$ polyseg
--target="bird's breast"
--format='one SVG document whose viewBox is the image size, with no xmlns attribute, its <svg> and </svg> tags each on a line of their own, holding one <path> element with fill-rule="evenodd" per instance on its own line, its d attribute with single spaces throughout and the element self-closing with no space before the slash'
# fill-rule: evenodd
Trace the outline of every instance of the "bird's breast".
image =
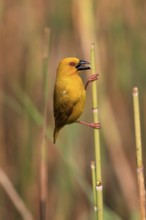
<svg viewBox="0 0 146 220">
<path fill-rule="evenodd" d="M 56 99 L 55 100 L 57 107 L 58 108 L 64 104 L 64 106 L 66 106 L 66 109 L 63 110 L 68 114 L 68 110 L 67 108 L 72 108 L 71 114 L 68 117 L 66 124 L 69 124 L 74 122 L 79 118 L 83 111 L 85 103 L 86 97 L 86 93 L 85 88 L 81 79 L 78 75 L 74 75 L 74 76 L 67 77 L 60 79 L 56 81 L 55 90 L 55 95 Z"/>
</svg>

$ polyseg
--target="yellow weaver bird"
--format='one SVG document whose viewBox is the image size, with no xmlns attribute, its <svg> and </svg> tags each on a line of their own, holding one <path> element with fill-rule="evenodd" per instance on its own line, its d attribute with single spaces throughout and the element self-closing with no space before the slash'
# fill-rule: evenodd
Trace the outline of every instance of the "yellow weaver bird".
<svg viewBox="0 0 146 220">
<path fill-rule="evenodd" d="M 77 58 L 72 57 L 70 58 L 65 58 L 61 60 L 58 66 L 57 71 L 56 79 L 54 89 L 54 109 L 55 127 L 53 136 L 55 144 L 57 136 L 61 128 L 63 128 L 66 124 L 70 124 L 75 122 L 89 126 L 95 128 L 99 128 L 101 124 L 97 123 L 91 123 L 91 124 L 83 122 L 76 120 L 79 118 L 83 111 L 85 103 L 86 97 L 86 89 L 89 82 L 93 81 L 98 79 L 98 74 L 92 75 L 91 76 L 88 80 L 86 84 L 86 86 L 84 86 L 81 78 L 79 75 L 80 71 L 84 70 L 88 70 L 91 69 L 88 62 L 84 60 L 80 60 Z"/>
</svg>

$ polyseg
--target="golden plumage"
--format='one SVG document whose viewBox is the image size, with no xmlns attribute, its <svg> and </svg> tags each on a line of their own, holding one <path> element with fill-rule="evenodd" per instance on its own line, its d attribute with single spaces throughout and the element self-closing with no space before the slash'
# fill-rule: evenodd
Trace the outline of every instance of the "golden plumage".
<svg viewBox="0 0 146 220">
<path fill-rule="evenodd" d="M 58 133 L 62 127 L 64 127 L 66 124 L 75 123 L 82 113 L 84 108 L 86 97 L 86 92 L 82 80 L 79 75 L 78 75 L 81 70 L 85 70 L 90 69 L 89 64 L 87 61 L 76 59 L 78 58 L 74 58 L 70 57 L 72 58 L 66 58 L 62 60 L 61 61 L 58 66 L 57 71 L 56 79 L 54 89 L 54 113 L 55 123 L 54 136 L 53 134 L 54 139 L 54 143 L 55 143 Z"/>
</svg>

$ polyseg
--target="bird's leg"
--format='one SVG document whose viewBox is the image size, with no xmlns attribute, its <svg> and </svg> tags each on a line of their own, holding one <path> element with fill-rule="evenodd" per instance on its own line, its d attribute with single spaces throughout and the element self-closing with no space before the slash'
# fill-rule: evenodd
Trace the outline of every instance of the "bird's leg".
<svg viewBox="0 0 146 220">
<path fill-rule="evenodd" d="M 93 128 L 98 129 L 101 127 L 100 124 L 101 123 L 89 123 L 83 122 L 78 120 L 78 121 L 75 122 L 81 124 L 82 124 Z"/>
<path fill-rule="evenodd" d="M 91 75 L 88 79 L 87 84 L 86 82 L 85 89 L 86 89 L 89 83 L 94 81 L 97 80 L 98 80 L 99 76 L 99 74 L 95 74 Z"/>
</svg>

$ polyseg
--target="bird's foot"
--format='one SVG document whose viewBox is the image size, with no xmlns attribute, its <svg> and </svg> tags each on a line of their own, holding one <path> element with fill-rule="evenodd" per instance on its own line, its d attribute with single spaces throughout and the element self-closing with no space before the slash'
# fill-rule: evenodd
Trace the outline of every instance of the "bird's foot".
<svg viewBox="0 0 146 220">
<path fill-rule="evenodd" d="M 85 89 L 86 89 L 89 83 L 94 81 L 97 80 L 98 80 L 99 76 L 99 74 L 95 74 L 91 75 L 88 79 L 87 84 L 86 82 Z"/>
<path fill-rule="evenodd" d="M 100 123 L 88 123 L 80 121 L 76 121 L 76 123 L 77 123 L 87 126 L 91 127 L 95 129 L 99 129 L 101 127 Z"/>
</svg>

